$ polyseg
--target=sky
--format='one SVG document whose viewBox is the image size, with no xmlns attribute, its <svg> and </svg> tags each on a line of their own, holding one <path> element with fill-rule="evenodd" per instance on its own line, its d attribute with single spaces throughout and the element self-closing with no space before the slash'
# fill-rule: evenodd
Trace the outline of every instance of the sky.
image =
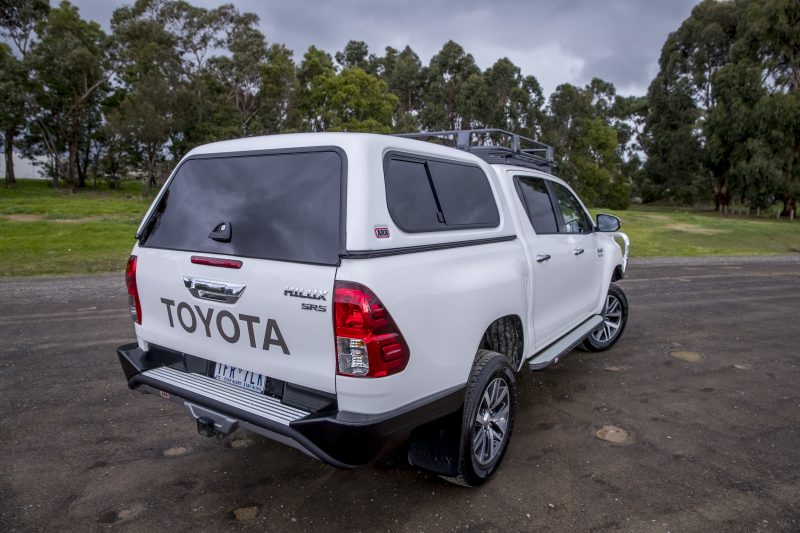
<svg viewBox="0 0 800 533">
<path fill-rule="evenodd" d="M 660 50 L 668 35 L 685 20 L 698 0 L 325 0 L 266 1 L 249 0 L 230 0 L 242 11 L 259 14 L 261 29 L 269 43 L 282 43 L 294 51 L 298 63 L 307 48 L 312 44 L 332 55 L 352 39 L 366 41 L 372 53 L 381 55 L 386 45 L 402 50 L 408 43 L 426 65 L 450 38 L 462 45 L 483 70 L 500 58 L 505 56 L 520 67 L 524 75 L 535 75 L 548 97 L 559 84 L 566 82 L 582 86 L 596 76 L 613 83 L 622 95 L 642 95 L 657 72 Z M 113 9 L 133 0 L 72 0 L 84 18 L 96 20 L 107 30 Z M 213 7 L 226 2 L 210 0 L 190 0 L 193 5 Z"/>
</svg>

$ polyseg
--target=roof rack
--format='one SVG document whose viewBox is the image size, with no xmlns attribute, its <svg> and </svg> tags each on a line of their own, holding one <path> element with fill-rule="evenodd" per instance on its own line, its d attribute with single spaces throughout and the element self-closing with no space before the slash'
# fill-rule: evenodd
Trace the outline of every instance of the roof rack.
<svg viewBox="0 0 800 533">
<path fill-rule="evenodd" d="M 490 163 L 499 164 L 510 164 L 543 170 L 550 171 L 556 167 L 553 147 L 540 142 L 505 130 L 493 128 L 480 129 L 458 130 L 397 134 L 397 136 L 432 142 L 452 147 L 472 153 Z M 523 148 L 523 143 L 530 146 Z"/>
</svg>

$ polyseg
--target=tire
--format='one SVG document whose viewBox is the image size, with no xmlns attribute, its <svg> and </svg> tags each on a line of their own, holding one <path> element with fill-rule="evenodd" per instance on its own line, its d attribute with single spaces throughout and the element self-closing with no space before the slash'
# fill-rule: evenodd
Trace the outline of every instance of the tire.
<svg viewBox="0 0 800 533">
<path fill-rule="evenodd" d="M 583 342 L 584 349 L 593 352 L 600 352 L 610 349 L 621 337 L 627 324 L 628 316 L 628 302 L 624 292 L 616 283 L 611 283 L 609 289 L 603 311 L 604 323 L 597 329 L 590 334 Z"/>
<path fill-rule="evenodd" d="M 458 459 L 457 477 L 442 477 L 455 484 L 470 487 L 482 484 L 496 471 L 507 449 L 513 427 L 516 410 L 516 386 L 514 370 L 505 356 L 488 350 L 479 350 L 468 382 L 461 431 Z"/>
<path fill-rule="evenodd" d="M 501 354 L 505 354 L 514 370 L 516 371 L 520 366 L 522 354 L 522 344 L 516 321 L 508 317 L 494 321 L 489 327 L 486 332 L 483 346 Z"/>
</svg>

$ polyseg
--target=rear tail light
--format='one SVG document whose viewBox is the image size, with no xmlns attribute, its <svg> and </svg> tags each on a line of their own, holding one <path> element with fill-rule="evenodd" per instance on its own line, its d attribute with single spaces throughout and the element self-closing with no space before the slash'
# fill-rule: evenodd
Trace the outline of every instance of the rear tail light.
<svg viewBox="0 0 800 533">
<path fill-rule="evenodd" d="M 405 369 L 409 359 L 409 349 L 398 328 L 378 297 L 368 288 L 358 283 L 337 281 L 334 290 L 334 321 L 337 357 L 337 374 L 342 375 L 360 377 L 382 377 L 400 372 Z"/>
<path fill-rule="evenodd" d="M 141 324 L 142 314 L 136 279 L 137 256 L 131 255 L 128 261 L 126 269 L 126 281 L 131 318 L 138 324 Z"/>
</svg>

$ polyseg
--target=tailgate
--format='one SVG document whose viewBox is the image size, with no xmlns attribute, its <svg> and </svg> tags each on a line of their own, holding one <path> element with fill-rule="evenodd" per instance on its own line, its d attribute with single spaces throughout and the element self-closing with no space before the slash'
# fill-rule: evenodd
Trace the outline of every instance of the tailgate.
<svg viewBox="0 0 800 533">
<path fill-rule="evenodd" d="M 142 322 L 138 330 L 141 340 L 241 369 L 325 392 L 334 393 L 336 362 L 331 300 L 343 237 L 341 209 L 345 153 L 335 148 L 312 148 L 254 154 L 214 154 L 191 157 L 181 163 L 143 225 L 138 246 L 134 251 L 138 258 L 136 277 L 142 309 Z M 220 259 L 228 260 L 227 264 L 213 264 Z"/>
<path fill-rule="evenodd" d="M 137 280 L 142 308 L 141 336 L 143 341 L 325 392 L 335 393 L 335 354 L 330 302 L 336 269 L 332 266 L 299 264 L 243 258 L 241 269 L 216 268 L 191 263 L 192 253 L 138 248 Z M 229 294 L 238 292 L 240 296 L 226 296 L 228 302 L 220 302 L 220 287 L 227 287 Z"/>
</svg>

